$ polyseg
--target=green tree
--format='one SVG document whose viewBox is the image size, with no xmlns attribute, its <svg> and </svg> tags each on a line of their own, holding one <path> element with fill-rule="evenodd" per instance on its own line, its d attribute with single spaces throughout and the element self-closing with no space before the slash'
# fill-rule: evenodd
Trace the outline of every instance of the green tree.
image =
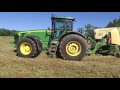
<svg viewBox="0 0 120 90">
<path fill-rule="evenodd" d="M 120 16 L 119 19 L 114 19 L 114 20 L 109 22 L 106 27 L 108 28 L 109 27 L 120 27 Z"/>
<path fill-rule="evenodd" d="M 85 29 L 83 28 L 78 28 L 77 32 L 80 32 L 83 36 L 85 32 Z"/>
<path fill-rule="evenodd" d="M 3 28 L 1 28 L 0 31 L 0 36 L 13 36 L 13 35 L 16 30 L 11 30 Z"/>
<path fill-rule="evenodd" d="M 100 27 L 96 27 L 90 24 L 88 24 L 83 27 L 85 28 L 81 27 L 83 28 L 78 28 L 78 30 L 76 30 L 86 37 L 92 37 L 90 38 L 95 39 L 94 34 L 94 29 L 98 28 L 102 28 Z"/>
<path fill-rule="evenodd" d="M 11 36 L 13 36 L 14 32 L 16 32 L 16 30 L 11 30 L 10 35 Z"/>
<path fill-rule="evenodd" d="M 95 39 L 94 36 L 94 31 L 95 27 L 90 24 L 86 24 L 88 25 L 85 25 L 85 30 L 86 28 L 85 35 L 87 37 L 92 37 L 90 38 Z"/>
</svg>

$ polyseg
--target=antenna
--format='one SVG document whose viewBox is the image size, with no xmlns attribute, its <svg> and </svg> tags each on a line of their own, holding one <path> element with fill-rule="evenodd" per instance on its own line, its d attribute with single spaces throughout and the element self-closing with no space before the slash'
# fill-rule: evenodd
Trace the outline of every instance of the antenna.
<svg viewBox="0 0 120 90">
<path fill-rule="evenodd" d="M 56 16 L 53 11 L 52 16 L 52 17 Z"/>
<path fill-rule="evenodd" d="M 52 16 L 54 16 L 54 13 L 52 13 Z"/>
</svg>

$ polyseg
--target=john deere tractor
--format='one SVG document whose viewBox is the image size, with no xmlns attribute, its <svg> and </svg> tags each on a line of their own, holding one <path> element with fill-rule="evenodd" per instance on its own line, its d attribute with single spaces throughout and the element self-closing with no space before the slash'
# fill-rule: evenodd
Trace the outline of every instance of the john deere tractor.
<svg viewBox="0 0 120 90">
<path fill-rule="evenodd" d="M 35 57 L 39 55 L 41 51 L 48 51 L 48 55 L 55 56 L 53 55 L 58 56 L 66 60 L 81 60 L 84 56 L 86 53 L 87 47 L 85 41 L 85 37 L 79 33 L 73 31 L 73 23 L 75 20 L 75 18 L 67 17 L 60 17 L 53 15 L 51 18 L 52 25 L 52 29 L 42 30 L 44 29 L 38 30 L 32 30 L 22 31 L 18 31 L 14 33 L 14 47 L 15 47 L 17 51 L 17 55 L 21 57 L 30 58 L 31 58 Z"/>
</svg>

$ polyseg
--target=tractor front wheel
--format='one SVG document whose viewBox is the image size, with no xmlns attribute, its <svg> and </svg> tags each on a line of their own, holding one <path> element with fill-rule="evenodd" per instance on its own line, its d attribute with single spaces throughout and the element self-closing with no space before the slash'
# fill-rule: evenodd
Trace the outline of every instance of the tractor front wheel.
<svg viewBox="0 0 120 90">
<path fill-rule="evenodd" d="M 37 49 L 36 44 L 32 39 L 26 38 L 22 40 L 17 44 L 17 52 L 18 56 L 27 58 L 31 58 L 35 56 L 37 52 Z"/>
<path fill-rule="evenodd" d="M 74 34 L 70 34 L 72 35 L 68 35 L 64 37 L 60 43 L 59 50 L 60 53 L 63 59 L 70 60 L 81 60 L 84 56 L 86 54 L 87 46 L 86 48 L 86 43 L 85 43 L 83 38 L 81 36 Z"/>
</svg>

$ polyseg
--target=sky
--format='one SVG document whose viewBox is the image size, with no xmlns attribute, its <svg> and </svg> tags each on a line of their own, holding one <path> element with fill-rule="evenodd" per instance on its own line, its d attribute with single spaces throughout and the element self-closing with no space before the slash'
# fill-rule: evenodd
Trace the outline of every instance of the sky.
<svg viewBox="0 0 120 90">
<path fill-rule="evenodd" d="M 20 30 L 18 31 L 26 30 L 43 29 L 47 29 L 49 26 L 51 29 L 51 15 L 53 12 L 0 12 L 0 28 L 4 28 L 12 30 Z M 86 24 L 90 24 L 97 27 L 105 27 L 108 23 L 109 22 L 113 20 L 114 19 L 118 19 L 120 15 L 120 12 L 54 12 L 54 14 L 58 16 L 63 16 L 74 17 L 76 20 L 76 22 L 74 22 L 74 31 L 78 31 L 76 30 L 80 27 L 84 27 Z"/>
</svg>

